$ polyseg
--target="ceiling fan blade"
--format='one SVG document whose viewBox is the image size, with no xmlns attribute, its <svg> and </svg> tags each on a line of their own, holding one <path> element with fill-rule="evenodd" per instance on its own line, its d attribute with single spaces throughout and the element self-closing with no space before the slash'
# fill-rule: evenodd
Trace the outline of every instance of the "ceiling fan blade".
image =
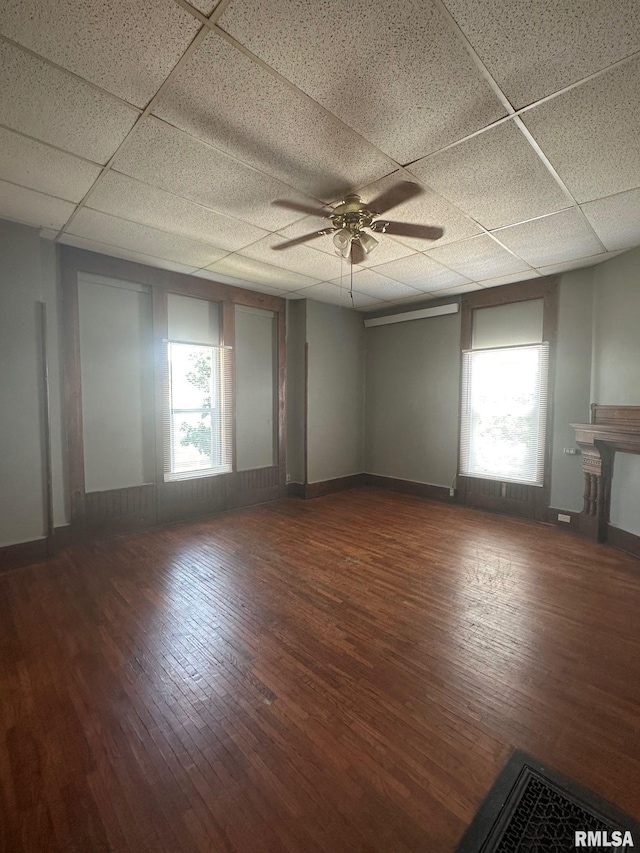
<svg viewBox="0 0 640 853">
<path fill-rule="evenodd" d="M 401 222 L 378 220 L 372 223 L 371 228 L 374 232 L 380 232 L 392 235 L 409 237 L 434 241 L 442 237 L 444 233 L 444 229 L 440 227 Z"/>
<path fill-rule="evenodd" d="M 291 239 L 281 243 L 272 246 L 271 248 L 275 250 L 283 250 L 306 242 L 316 238 L 333 232 L 334 228 L 328 228 L 323 230 L 308 233 L 297 238 Z"/>
<path fill-rule="evenodd" d="M 273 205 L 298 212 L 323 218 L 328 218 L 329 216 L 328 212 L 319 207 L 315 207 L 294 201 L 283 199 L 277 199 L 271 202 Z"/>
<path fill-rule="evenodd" d="M 400 181 L 370 201 L 366 206 L 378 216 L 414 197 L 424 193 L 424 189 L 417 184 L 409 181 Z"/>
<path fill-rule="evenodd" d="M 350 255 L 352 264 L 361 264 L 365 260 L 366 254 L 363 248 L 358 240 L 354 239 L 351 244 L 351 253 Z"/>
</svg>

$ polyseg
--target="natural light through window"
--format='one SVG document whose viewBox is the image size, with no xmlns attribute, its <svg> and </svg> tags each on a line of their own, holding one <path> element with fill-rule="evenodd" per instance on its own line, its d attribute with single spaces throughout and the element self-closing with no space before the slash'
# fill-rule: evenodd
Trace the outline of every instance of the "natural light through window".
<svg viewBox="0 0 640 853">
<path fill-rule="evenodd" d="M 167 348 L 168 370 L 167 385 L 168 399 L 166 409 L 168 420 L 166 425 L 165 480 L 220 473 L 231 470 L 230 405 L 227 390 L 230 384 L 226 376 L 224 348 L 197 344 L 169 342 Z"/>
<path fill-rule="evenodd" d="M 470 351 L 463 353 L 461 432 L 461 475 L 523 483 L 542 486 L 544 479 L 545 432 L 547 411 L 548 343 L 532 345 Z"/>
</svg>

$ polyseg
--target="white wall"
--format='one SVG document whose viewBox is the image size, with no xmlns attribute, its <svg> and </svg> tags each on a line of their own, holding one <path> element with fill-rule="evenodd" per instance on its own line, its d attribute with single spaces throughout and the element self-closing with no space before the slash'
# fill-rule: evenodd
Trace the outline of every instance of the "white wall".
<svg viewBox="0 0 640 853">
<path fill-rule="evenodd" d="M 61 430 L 60 377 L 58 354 L 58 330 L 56 252 L 54 244 L 40 239 L 36 229 L 0 220 L 0 547 L 41 538 L 46 534 L 43 418 L 41 388 L 39 316 L 37 303 L 42 300 L 47 303 L 51 398 L 54 492 L 54 519 L 57 526 L 65 523 Z"/>
<path fill-rule="evenodd" d="M 362 315 L 356 311 L 306 300 L 306 333 L 309 351 L 308 384 L 308 483 L 314 483 L 363 472 L 364 457 L 365 334 Z"/>
<path fill-rule="evenodd" d="M 591 387 L 592 401 L 601 404 L 624 405 L 640 405 L 640 249 L 634 249 L 594 268 L 593 335 L 593 363 Z M 640 536 L 640 457 L 627 454 L 616 454 L 611 501 L 611 524 Z"/>
</svg>

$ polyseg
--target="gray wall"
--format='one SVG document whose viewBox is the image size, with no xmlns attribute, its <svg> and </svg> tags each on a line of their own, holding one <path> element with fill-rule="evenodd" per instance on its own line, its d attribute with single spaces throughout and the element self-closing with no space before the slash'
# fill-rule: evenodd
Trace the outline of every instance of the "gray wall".
<svg viewBox="0 0 640 853">
<path fill-rule="evenodd" d="M 41 402 L 40 339 L 37 302 L 42 299 L 47 305 L 49 336 L 49 360 L 51 391 L 55 524 L 62 525 L 66 520 L 65 516 L 61 438 L 60 378 L 58 358 L 58 334 L 56 252 L 54 244 L 40 239 L 36 229 L 0 220 L 0 547 L 41 538 L 45 535 L 43 414 Z"/>
<path fill-rule="evenodd" d="M 369 473 L 450 487 L 457 472 L 460 350 L 460 314 L 455 314 L 366 329 L 366 369 L 365 470 Z"/>
<path fill-rule="evenodd" d="M 304 410 L 305 404 L 305 373 L 304 368 L 306 333 L 306 300 L 287 300 L 287 336 L 286 340 L 287 360 L 287 380 L 286 389 L 287 411 L 287 477 L 290 482 L 302 484 L 305 480 L 304 446 L 305 436 Z"/>
<path fill-rule="evenodd" d="M 237 305 L 235 312 L 236 352 L 236 446 L 238 470 L 248 470 L 275 465 L 276 451 L 276 404 L 277 400 L 276 331 L 276 321 L 274 312 Z"/>
<path fill-rule="evenodd" d="M 575 431 L 569 424 L 589 421 L 592 344 L 593 267 L 564 274 L 561 279 L 559 297 L 558 334 L 554 398 L 553 402 L 552 467 L 550 505 L 555 508 L 577 511 L 581 511 L 584 479 L 579 455 L 564 455 L 563 448 L 575 449 Z"/>
<path fill-rule="evenodd" d="M 364 450 L 365 337 L 362 315 L 355 311 L 306 300 L 306 333 L 309 350 L 308 383 L 308 482 L 313 483 L 363 472 Z"/>
<path fill-rule="evenodd" d="M 85 485 L 87 493 L 142 485 L 155 481 L 155 454 L 153 353 L 151 296 L 148 287 L 93 275 L 79 274 L 78 281 L 80 354 L 81 367 Z"/>
<path fill-rule="evenodd" d="M 596 267 L 594 271 L 594 284 L 593 363 L 591 389 L 592 401 L 602 404 L 640 405 L 640 249 L 635 249 Z M 616 454 L 611 501 L 611 523 L 640 536 L 640 457 L 627 454 Z"/>
</svg>

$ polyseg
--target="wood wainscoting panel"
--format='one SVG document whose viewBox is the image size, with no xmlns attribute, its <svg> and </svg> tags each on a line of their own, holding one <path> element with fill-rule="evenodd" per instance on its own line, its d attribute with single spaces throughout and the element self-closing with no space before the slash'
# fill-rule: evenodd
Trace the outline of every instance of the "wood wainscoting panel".
<svg viewBox="0 0 640 853">
<path fill-rule="evenodd" d="M 458 476 L 458 484 L 460 501 L 471 506 L 516 516 L 541 520 L 546 520 L 548 513 L 546 505 L 546 496 L 541 488 L 515 483 L 484 479 Z"/>
<path fill-rule="evenodd" d="M 83 529 L 87 531 L 114 532 L 122 532 L 152 526 L 157 523 L 155 496 L 156 488 L 153 484 L 110 490 L 84 493 L 84 515 L 82 521 Z"/>
<path fill-rule="evenodd" d="M 227 509 L 225 494 L 225 478 L 230 475 L 222 475 L 207 477 L 200 477 L 163 483 L 158 490 L 158 523 L 169 523 L 216 513 Z"/>
<path fill-rule="evenodd" d="M 228 475 L 227 484 L 226 500 L 228 509 L 243 507 L 278 499 L 282 474 L 281 466 L 272 466 L 263 468 L 238 472 Z"/>
</svg>

